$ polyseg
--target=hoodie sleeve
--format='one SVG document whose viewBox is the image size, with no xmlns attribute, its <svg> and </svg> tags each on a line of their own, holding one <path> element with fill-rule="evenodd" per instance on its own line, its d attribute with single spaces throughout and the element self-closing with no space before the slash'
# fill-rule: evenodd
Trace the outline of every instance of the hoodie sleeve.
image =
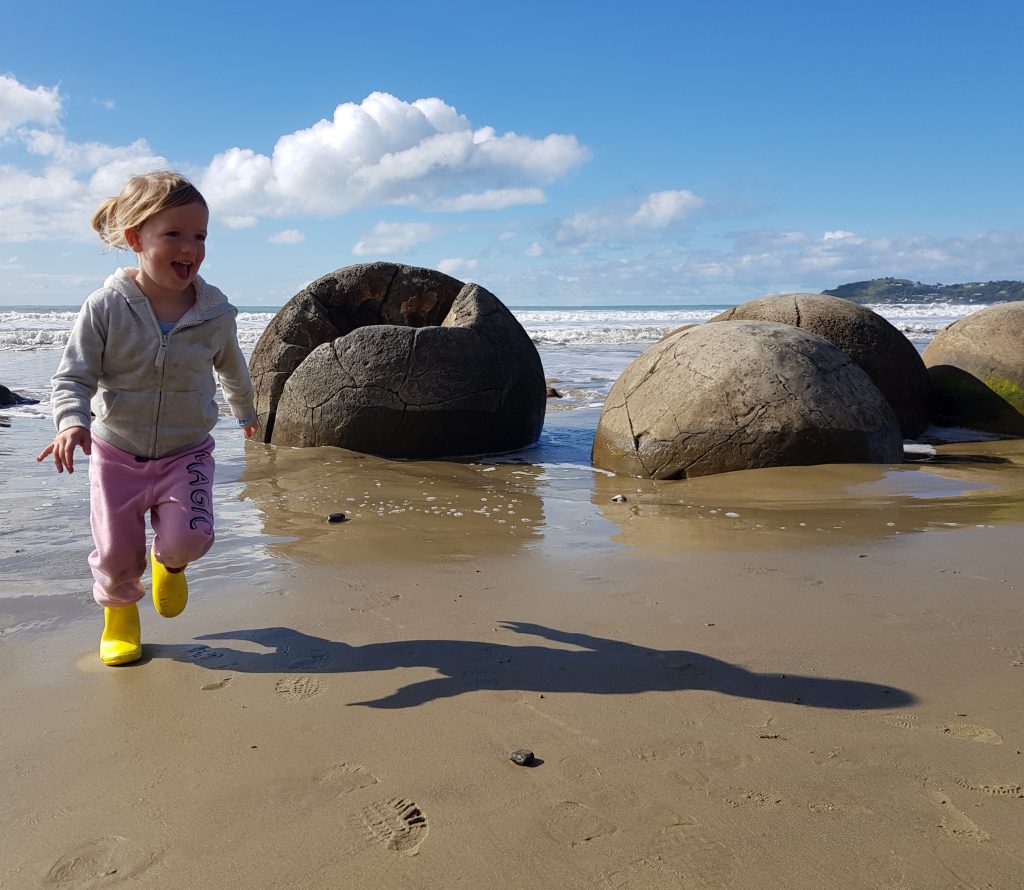
<svg viewBox="0 0 1024 890">
<path fill-rule="evenodd" d="M 76 426 L 89 428 L 91 424 L 90 402 L 97 389 L 107 332 L 106 320 L 96 304 L 90 297 L 82 307 L 72 329 L 59 366 L 52 378 L 52 404 L 54 422 L 58 432 Z"/>
<path fill-rule="evenodd" d="M 232 414 L 242 427 L 255 422 L 257 416 L 253 401 L 253 391 L 246 361 L 237 340 L 237 325 L 232 316 L 229 333 L 224 344 L 214 358 L 214 367 Z"/>
</svg>

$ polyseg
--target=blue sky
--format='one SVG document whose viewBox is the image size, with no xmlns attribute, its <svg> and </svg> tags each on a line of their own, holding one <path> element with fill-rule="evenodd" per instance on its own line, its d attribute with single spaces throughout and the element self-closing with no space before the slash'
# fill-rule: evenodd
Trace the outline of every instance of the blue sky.
<svg viewBox="0 0 1024 890">
<path fill-rule="evenodd" d="M 428 266 L 482 284 L 510 305 L 733 303 L 779 291 L 818 291 L 852 280 L 888 275 L 944 283 L 1024 277 L 1022 154 L 1024 119 L 1024 7 L 1006 2 L 662 2 L 340 3 L 329 9 L 301 2 L 176 5 L 54 3 L 6 4 L 0 42 L 0 304 L 76 304 L 127 256 L 104 252 L 87 225 L 93 208 L 133 172 L 169 166 L 191 175 L 212 205 L 211 234 L 203 274 L 240 305 L 280 305 L 308 282 L 341 266 L 378 259 Z"/>
</svg>

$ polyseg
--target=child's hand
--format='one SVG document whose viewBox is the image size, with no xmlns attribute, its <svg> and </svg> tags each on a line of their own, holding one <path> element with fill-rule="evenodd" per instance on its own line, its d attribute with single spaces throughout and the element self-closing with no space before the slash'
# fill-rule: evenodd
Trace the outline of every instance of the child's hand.
<svg viewBox="0 0 1024 890">
<path fill-rule="evenodd" d="M 46 447 L 37 457 L 37 463 L 52 454 L 57 471 L 63 473 L 65 466 L 70 474 L 74 472 L 74 454 L 75 448 L 80 446 L 85 455 L 91 455 L 91 434 L 88 428 L 75 426 L 58 433 L 51 444 Z"/>
<path fill-rule="evenodd" d="M 254 437 L 259 430 L 259 425 L 258 421 L 254 421 L 242 428 L 245 438 L 249 439 Z"/>
</svg>

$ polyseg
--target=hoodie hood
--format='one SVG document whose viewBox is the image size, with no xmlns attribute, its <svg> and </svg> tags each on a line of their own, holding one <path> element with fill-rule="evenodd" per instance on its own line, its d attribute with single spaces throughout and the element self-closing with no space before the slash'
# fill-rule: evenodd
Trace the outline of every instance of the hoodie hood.
<svg viewBox="0 0 1024 890">
<path fill-rule="evenodd" d="M 225 294 L 216 287 L 205 281 L 201 276 L 197 275 L 194 280 L 196 295 L 196 303 L 184 315 L 180 321 L 187 324 L 215 318 L 227 312 L 237 315 L 237 310 L 230 304 Z M 106 278 L 104 286 L 118 293 L 129 303 L 148 302 L 148 299 L 136 284 L 134 274 L 137 270 L 133 267 L 121 267 Z"/>
</svg>

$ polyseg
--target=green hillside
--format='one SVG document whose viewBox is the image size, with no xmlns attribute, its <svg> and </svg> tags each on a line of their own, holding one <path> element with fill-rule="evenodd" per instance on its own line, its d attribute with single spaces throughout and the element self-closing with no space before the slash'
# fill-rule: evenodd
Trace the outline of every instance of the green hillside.
<svg viewBox="0 0 1024 890">
<path fill-rule="evenodd" d="M 1024 281 L 998 281 L 955 284 L 926 284 L 905 279 L 889 278 L 878 278 L 872 280 L 845 284 L 822 293 L 839 297 L 863 304 L 938 302 L 963 303 L 988 303 L 1024 300 Z"/>
</svg>

